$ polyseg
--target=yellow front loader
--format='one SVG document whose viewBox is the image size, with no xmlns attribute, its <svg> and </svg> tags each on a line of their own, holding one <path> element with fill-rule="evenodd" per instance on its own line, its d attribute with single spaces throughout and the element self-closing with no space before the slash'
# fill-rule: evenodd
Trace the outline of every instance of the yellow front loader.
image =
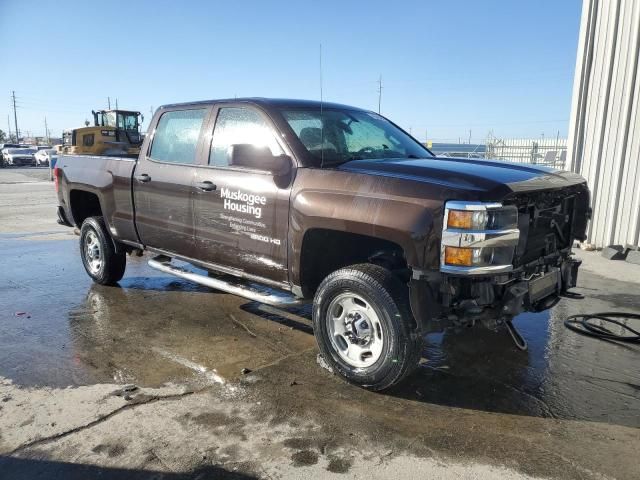
<svg viewBox="0 0 640 480">
<path fill-rule="evenodd" d="M 60 149 L 62 153 L 92 155 L 113 155 L 137 157 L 140 151 L 140 147 L 143 141 L 143 136 L 140 131 L 140 126 L 144 118 L 140 112 L 119 110 L 101 110 L 92 112 L 94 119 L 94 125 L 90 127 L 86 121 L 87 126 L 63 131 L 63 145 Z"/>
</svg>

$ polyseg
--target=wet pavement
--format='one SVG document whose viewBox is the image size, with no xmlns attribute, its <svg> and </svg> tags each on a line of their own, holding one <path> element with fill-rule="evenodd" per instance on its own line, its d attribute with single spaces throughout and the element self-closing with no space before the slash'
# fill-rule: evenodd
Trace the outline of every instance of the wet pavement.
<svg viewBox="0 0 640 480">
<path fill-rule="evenodd" d="M 511 422 L 511 416 L 595 422 L 605 425 L 630 427 L 636 443 L 640 417 L 639 346 L 622 346 L 580 337 L 564 329 L 561 320 L 573 312 L 619 309 L 629 310 L 640 303 L 636 285 L 606 282 L 591 274 L 582 274 L 580 290 L 591 297 L 587 300 L 564 300 L 550 312 L 520 315 L 514 322 L 530 345 L 527 353 L 515 349 L 508 334 L 477 329 L 429 335 L 425 343 L 425 363 L 406 383 L 385 394 L 373 394 L 351 387 L 321 369 L 315 362 L 316 351 L 308 312 L 281 311 L 159 274 L 146 266 L 146 258 L 130 258 L 126 275 L 119 288 L 94 285 L 85 274 L 78 259 L 76 236 L 66 240 L 33 240 L 13 234 L 0 239 L 4 282 L 0 285 L 0 375 L 20 387 L 64 387 L 116 383 L 158 388 L 167 383 L 186 385 L 192 390 L 227 381 L 247 386 L 246 397 L 262 399 L 254 414 L 275 426 L 300 416 L 318 423 L 323 441 L 333 445 L 357 444 L 350 436 L 371 438 L 401 452 L 436 452 L 464 459 L 488 457 L 480 447 L 503 429 L 502 421 Z M 307 445 L 291 464 L 316 463 L 320 447 L 306 429 L 292 437 Z M 523 469 L 527 474 L 555 473 L 537 462 Z M 198 422 L 234 422 L 203 414 Z M 367 415 L 366 410 L 374 404 L 385 414 Z M 509 448 L 501 444 L 502 461 L 509 460 Z M 496 418 L 480 416 L 486 413 L 499 414 Z M 474 434 L 466 431 L 472 419 Z M 616 290 L 614 296 L 606 293 L 610 287 Z M 241 375 L 244 368 L 256 373 Z M 487 455 L 496 461 L 497 451 Z M 476 429 L 490 429 L 480 435 Z M 344 427 L 354 430 L 345 435 Z"/>
<path fill-rule="evenodd" d="M 187 381 L 190 385 L 209 381 L 208 372 L 231 378 L 238 376 L 244 368 L 254 370 L 304 350 L 312 349 L 315 345 L 309 321 L 303 317 L 272 315 L 273 309 L 162 274 L 146 267 L 146 258 L 129 258 L 127 274 L 118 287 L 105 287 L 91 283 L 78 259 L 77 241 L 28 241 L 15 238 L 0 241 L 3 258 L 3 268 L 9 281 L 0 287 L 0 375 L 20 385 L 62 387 L 114 381 L 156 387 L 167 382 Z"/>
<path fill-rule="evenodd" d="M 386 393 L 370 393 L 347 384 L 318 365 L 308 309 L 284 311 L 194 285 L 149 269 L 144 258 L 130 258 L 119 288 L 94 285 L 84 271 L 78 256 L 77 236 L 54 225 L 41 225 L 36 234 L 11 230 L 0 234 L 0 380 L 0 471 L 13 472 L 12 478 L 60 475 L 72 478 L 101 475 L 105 478 L 184 478 L 203 474 L 202 478 L 307 478 L 349 474 L 356 477 L 514 478 L 527 475 L 560 478 L 640 478 L 637 454 L 640 448 L 640 345 L 621 345 L 580 336 L 564 328 L 561 320 L 573 313 L 618 310 L 640 312 L 640 290 L 637 283 L 621 282 L 583 269 L 579 283 L 585 300 L 564 299 L 549 312 L 521 314 L 514 323 L 528 342 L 528 352 L 516 350 L 508 333 L 474 329 L 426 336 L 423 364 L 407 382 Z M 108 393 L 125 384 L 134 384 L 144 395 L 123 400 Z"/>
<path fill-rule="evenodd" d="M 7 280 L 0 287 L 0 374 L 17 385 L 63 387 L 114 381 L 156 387 L 171 381 L 199 385 L 209 381 L 208 371 L 227 379 L 239 377 L 243 369 L 256 370 L 301 352 L 314 350 L 309 308 L 294 312 L 275 309 L 165 275 L 146 266 L 147 257 L 129 259 L 126 276 L 117 288 L 92 284 L 79 261 L 76 240 L 33 241 L 14 236 L 0 236 L 3 275 Z M 606 422 L 640 428 L 640 346 L 619 345 L 581 337 L 565 329 L 561 321 L 572 313 L 608 310 L 631 311 L 640 304 L 638 285 L 617 282 L 614 295 L 603 291 L 603 282 L 594 275 L 582 273 L 580 291 L 590 298 L 583 300 L 564 300 L 551 311 L 521 314 L 514 322 L 529 344 L 528 352 L 517 351 L 506 331 L 495 332 L 479 328 L 427 335 L 424 352 L 425 362 L 417 374 L 390 394 L 408 399 L 456 407 L 531 416 Z"/>
</svg>

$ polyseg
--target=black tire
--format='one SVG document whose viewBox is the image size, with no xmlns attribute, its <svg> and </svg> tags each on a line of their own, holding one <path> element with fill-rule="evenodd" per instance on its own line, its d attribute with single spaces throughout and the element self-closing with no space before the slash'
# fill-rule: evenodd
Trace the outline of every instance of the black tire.
<svg viewBox="0 0 640 480">
<path fill-rule="evenodd" d="M 121 280 L 124 274 L 126 266 L 126 254 L 123 252 L 116 252 L 114 243 L 107 229 L 101 216 L 95 216 L 93 217 L 88 217 L 83 223 L 80 230 L 80 251 L 83 264 L 87 273 L 96 283 L 104 285 L 112 285 Z M 94 262 L 94 259 L 90 258 L 89 250 L 96 251 L 87 245 L 90 241 L 97 246 L 99 262 Z"/>
<path fill-rule="evenodd" d="M 421 357 L 422 340 L 410 310 L 407 287 L 387 269 L 373 264 L 359 264 L 337 270 L 325 278 L 316 292 L 313 307 L 313 320 L 314 332 L 321 354 L 335 372 L 340 374 L 349 382 L 374 391 L 384 390 L 400 382 L 415 369 Z M 364 299 L 375 312 L 382 331 L 382 350 L 374 364 L 362 367 L 355 366 L 345 360 L 338 352 L 337 342 L 332 342 L 328 316 L 328 310 L 334 301 L 345 295 L 353 294 Z"/>
</svg>

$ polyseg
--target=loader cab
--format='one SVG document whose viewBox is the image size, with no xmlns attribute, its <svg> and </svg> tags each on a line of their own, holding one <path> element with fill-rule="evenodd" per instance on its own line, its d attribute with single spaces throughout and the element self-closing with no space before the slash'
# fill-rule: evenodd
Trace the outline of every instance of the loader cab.
<svg viewBox="0 0 640 480">
<path fill-rule="evenodd" d="M 144 119 L 143 115 L 139 112 L 135 111 L 115 110 L 102 110 L 98 111 L 92 111 L 94 118 L 94 125 L 108 129 L 114 129 L 116 133 L 116 141 L 121 142 L 125 142 L 129 144 L 133 147 L 139 147 L 142 143 L 143 137 L 140 131 L 141 124 Z"/>
<path fill-rule="evenodd" d="M 63 131 L 62 136 L 62 147 L 69 147 L 73 146 L 74 142 L 74 130 L 71 129 L 67 129 Z"/>
</svg>

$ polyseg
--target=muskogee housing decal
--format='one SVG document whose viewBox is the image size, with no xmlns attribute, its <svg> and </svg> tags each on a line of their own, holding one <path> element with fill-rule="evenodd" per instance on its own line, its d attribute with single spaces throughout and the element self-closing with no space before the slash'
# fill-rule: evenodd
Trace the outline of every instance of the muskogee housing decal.
<svg viewBox="0 0 640 480">
<path fill-rule="evenodd" d="M 260 219 L 262 216 L 262 207 L 266 205 L 266 197 L 264 196 L 246 193 L 240 190 L 232 190 L 222 187 L 220 194 L 223 201 L 223 208 L 226 210 L 253 215 L 256 219 Z"/>
</svg>

